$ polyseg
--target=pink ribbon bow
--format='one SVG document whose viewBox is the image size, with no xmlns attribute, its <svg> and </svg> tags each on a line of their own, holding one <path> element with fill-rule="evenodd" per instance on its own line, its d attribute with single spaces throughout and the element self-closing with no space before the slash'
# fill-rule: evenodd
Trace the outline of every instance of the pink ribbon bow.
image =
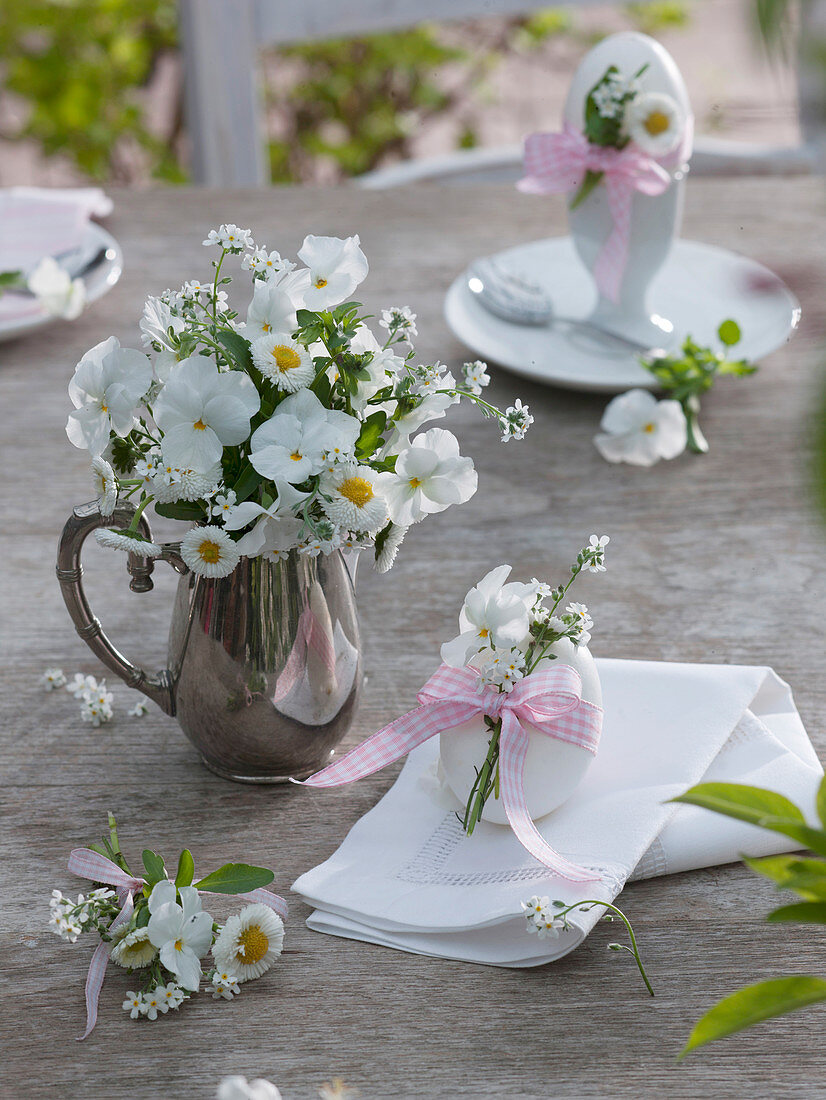
<svg viewBox="0 0 826 1100">
<path fill-rule="evenodd" d="M 615 304 L 619 301 L 623 277 L 628 259 L 632 202 L 635 191 L 651 196 L 662 194 L 671 184 L 671 175 L 661 164 L 632 145 L 620 149 L 591 145 L 582 133 L 566 123 L 561 133 L 533 133 L 525 139 L 524 159 L 526 176 L 516 184 L 521 191 L 534 194 L 571 192 L 580 186 L 588 170 L 603 173 L 613 228 L 596 261 L 593 273 L 599 292 Z"/>
<path fill-rule="evenodd" d="M 597 881 L 595 875 L 567 861 L 545 842 L 528 813 L 523 786 L 523 771 L 530 736 L 522 723 L 526 723 L 546 736 L 596 752 L 602 725 L 602 708 L 581 699 L 581 679 L 575 670 L 567 665 L 532 673 L 518 682 L 510 693 L 499 693 L 490 688 L 479 691 L 479 675 L 476 669 L 442 666 L 432 675 L 417 696 L 420 706 L 398 718 L 340 759 L 304 781 L 309 786 L 334 787 L 365 777 L 405 755 L 421 743 L 478 715 L 502 719 L 499 747 L 500 792 L 509 824 L 524 847 L 540 862 L 560 876 L 572 882 Z"/>
<path fill-rule="evenodd" d="M 134 909 L 134 894 L 146 886 L 146 879 L 133 877 L 105 856 L 91 849 L 79 848 L 71 851 L 67 866 L 70 872 L 93 882 L 105 883 L 114 887 L 121 905 L 120 911 L 109 926 L 111 932 L 130 920 Z M 101 942 L 93 954 L 86 980 L 85 991 L 87 1014 L 87 1027 L 79 1041 L 85 1039 L 96 1025 L 100 993 L 103 985 L 110 952 L 110 944 Z M 263 888 L 259 888 L 250 892 L 235 896 L 254 902 L 266 904 L 285 920 L 288 913 L 286 902 L 279 896 Z"/>
</svg>

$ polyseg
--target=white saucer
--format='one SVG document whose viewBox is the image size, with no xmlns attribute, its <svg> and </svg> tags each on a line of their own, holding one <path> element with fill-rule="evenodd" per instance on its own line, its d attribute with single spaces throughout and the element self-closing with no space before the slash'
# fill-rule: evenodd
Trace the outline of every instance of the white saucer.
<svg viewBox="0 0 826 1100">
<path fill-rule="evenodd" d="M 740 255 L 700 242 L 678 240 L 651 288 L 651 310 L 674 323 L 672 339 L 660 342 L 668 350 L 677 349 L 688 334 L 702 345 L 718 346 L 716 330 L 722 320 L 734 318 L 744 334 L 732 354 L 758 361 L 787 342 L 800 320 L 800 304 L 783 282 L 763 265 Z M 525 326 L 504 321 L 486 310 L 468 288 L 465 273 L 453 282 L 445 299 L 445 316 L 451 331 L 479 357 L 529 378 L 565 388 L 598 392 L 617 392 L 633 387 L 656 388 L 656 382 L 631 353 L 565 325 Z M 577 256 L 570 237 L 541 240 L 503 251 L 494 257 L 502 268 L 543 286 L 551 296 L 556 315 L 586 319 L 597 298 L 590 276 Z"/>
<path fill-rule="evenodd" d="M 122 273 L 123 257 L 121 247 L 112 235 L 96 222 L 89 222 L 77 254 L 72 256 L 73 264 L 79 267 L 93 259 L 102 249 L 106 249 L 106 257 L 94 270 L 84 277 L 88 304 L 94 302 L 110 290 L 118 281 Z M 0 342 L 13 339 L 62 319 L 50 314 L 32 298 L 9 294 L 0 298 Z"/>
</svg>

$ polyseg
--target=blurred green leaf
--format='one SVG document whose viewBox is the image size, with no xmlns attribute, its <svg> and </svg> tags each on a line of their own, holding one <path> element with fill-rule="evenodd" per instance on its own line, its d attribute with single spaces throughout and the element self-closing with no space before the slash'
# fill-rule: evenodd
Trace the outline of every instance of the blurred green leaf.
<svg viewBox="0 0 826 1100">
<path fill-rule="evenodd" d="M 727 319 L 722 322 L 717 330 L 718 336 L 723 344 L 728 347 L 736 345 L 741 340 L 741 330 L 737 322 L 732 319 Z"/>
</svg>

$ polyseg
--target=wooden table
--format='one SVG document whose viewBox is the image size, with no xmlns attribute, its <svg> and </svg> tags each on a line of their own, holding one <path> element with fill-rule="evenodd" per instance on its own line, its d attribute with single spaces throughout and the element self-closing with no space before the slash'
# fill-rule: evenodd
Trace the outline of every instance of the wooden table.
<svg viewBox="0 0 826 1100">
<path fill-rule="evenodd" d="M 305 907 L 294 901 L 283 962 L 230 1005 L 201 996 L 172 1018 L 132 1024 L 120 1010 L 128 978 L 112 972 L 103 991 L 99 1027 L 82 1046 L 84 980 L 91 948 L 61 943 L 46 928 L 49 890 L 83 888 L 64 868 L 69 849 L 99 836 L 112 809 L 128 852 L 150 844 L 172 859 L 186 842 L 203 868 L 239 857 L 274 867 L 283 894 L 301 872 L 323 860 L 393 781 L 397 767 L 341 792 L 235 786 L 206 772 L 175 723 L 154 709 L 140 723 L 126 716 L 131 694 L 116 682 L 117 720 L 97 731 L 83 725 L 68 694 L 44 694 L 36 681 L 46 666 L 100 673 L 64 612 L 53 570 L 56 539 L 70 507 L 90 497 L 86 458 L 65 440 L 66 383 L 83 350 L 114 332 L 125 345 L 140 346 L 137 325 L 144 296 L 209 273 L 204 231 L 225 219 L 251 226 L 257 239 L 292 255 L 306 232 L 360 235 L 372 268 L 362 299 L 370 309 L 408 302 L 419 315 L 420 354 L 458 366 L 464 353 L 441 319 L 443 294 L 453 276 L 476 255 L 563 229 L 563 208 L 496 188 L 424 188 L 385 193 L 301 190 L 224 193 L 171 190 L 118 194 L 111 228 L 124 246 L 127 270 L 115 290 L 80 319 L 0 348 L 4 492 L 0 526 L 3 623 L 3 949 L 7 976 L 2 1097 L 213 1097 L 219 1077 L 232 1072 L 271 1078 L 289 1100 L 314 1096 L 318 1083 L 339 1075 L 366 1097 L 826 1097 L 820 1008 L 781 1020 L 674 1063 L 692 1024 L 713 1001 L 740 985 L 782 972 L 826 972 L 819 929 L 763 925 L 773 888 L 736 865 L 632 885 L 623 895 L 658 994 L 650 1001 L 631 960 L 605 951 L 614 930 L 600 926 L 574 955 L 548 967 L 518 972 L 433 960 L 312 933 L 304 927 Z M 351 744 L 410 706 L 453 624 L 465 590 L 495 563 L 509 561 L 519 576 L 557 576 L 593 530 L 612 535 L 607 576 L 587 579 L 582 590 L 597 619 L 596 654 L 669 660 L 770 664 L 789 681 L 816 746 L 824 747 L 824 537 L 808 505 L 809 438 L 821 388 L 826 261 L 820 181 L 738 181 L 689 184 L 686 235 L 743 251 L 777 270 L 803 301 L 803 324 L 790 347 L 768 358 L 753 381 L 727 381 L 705 402 L 703 423 L 713 448 L 708 458 L 686 456 L 647 471 L 605 464 L 590 443 L 606 399 L 547 389 L 496 371 L 492 398 L 503 405 L 519 394 L 537 418 L 524 444 L 500 445 L 494 426 L 463 408 L 450 423 L 478 465 L 480 490 L 471 502 L 414 529 L 388 577 L 363 571 L 359 596 L 369 682 Z M 129 654 L 162 668 L 173 581 L 160 570 L 154 595 L 130 595 L 121 559 L 93 548 L 87 556 L 91 593 L 107 629 Z"/>
</svg>

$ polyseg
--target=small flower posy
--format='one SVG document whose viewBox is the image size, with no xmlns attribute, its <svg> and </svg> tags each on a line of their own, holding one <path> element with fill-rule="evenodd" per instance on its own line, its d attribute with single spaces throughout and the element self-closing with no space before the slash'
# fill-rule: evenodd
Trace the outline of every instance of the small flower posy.
<svg viewBox="0 0 826 1100">
<path fill-rule="evenodd" d="M 114 716 L 114 694 L 108 690 L 105 679 L 98 680 L 93 676 L 77 672 L 71 681 L 67 680 L 62 670 L 58 668 L 51 668 L 46 670 L 39 680 L 41 684 L 48 693 L 62 687 L 81 703 L 80 711 L 81 719 L 95 727 L 99 727 L 111 721 Z M 141 718 L 147 713 L 149 700 L 142 695 L 128 711 L 130 717 Z"/>
<path fill-rule="evenodd" d="M 471 498 L 478 484 L 471 459 L 460 456 L 457 439 L 442 428 L 414 434 L 464 398 L 497 421 L 503 441 L 522 439 L 534 418 L 520 400 L 503 412 L 481 398 L 490 378 L 482 361 L 465 364 L 460 383 L 441 363 L 416 363 L 411 341 L 417 334 L 416 317 L 407 306 L 384 309 L 378 324 L 387 336 L 381 343 L 350 297 L 369 272 L 359 238 L 307 237 L 297 255 L 302 267 L 255 243 L 249 230 L 228 223 L 210 231 L 203 244 L 219 251 L 210 285 L 195 281 L 147 300 L 141 322 L 145 352 L 122 348 L 114 336 L 92 348 L 79 362 L 68 391 L 74 406 L 66 430 L 72 444 L 89 451 L 101 515 L 112 516 L 119 502 L 135 505 L 129 526 L 102 527 L 95 532 L 100 545 L 146 557 L 160 557 L 165 548 L 142 537 L 139 520 L 150 503 L 161 516 L 196 523 L 181 539 L 180 556 L 191 571 L 212 579 L 229 575 L 243 556 L 279 561 L 292 549 L 311 557 L 346 547 L 373 547 L 378 571 L 390 569 L 408 526 Z M 225 262 L 234 256 L 252 277 L 252 297 L 243 321 L 229 303 Z"/>
<path fill-rule="evenodd" d="M 592 535 L 588 544 L 578 554 L 565 584 L 554 588 L 534 578 L 530 583 L 508 582 L 511 566 L 502 565 L 489 572 L 466 596 L 459 618 L 460 634 L 440 647 L 443 664 L 458 668 L 469 666 L 479 673 L 479 690 L 493 689 L 499 693 L 510 693 L 519 681 L 536 670 L 541 662 L 557 659 L 552 647 L 564 639 L 576 645 L 587 645 L 593 623 L 586 606 L 580 603 L 563 604 L 572 585 L 583 571 L 598 573 L 605 572 L 605 550 L 610 537 Z M 488 752 L 469 794 L 462 822 L 467 835 L 472 834 L 489 797 L 499 797 L 499 739 L 501 732 L 501 718 L 494 719 L 488 716 L 485 721 L 490 733 Z"/>
</svg>

